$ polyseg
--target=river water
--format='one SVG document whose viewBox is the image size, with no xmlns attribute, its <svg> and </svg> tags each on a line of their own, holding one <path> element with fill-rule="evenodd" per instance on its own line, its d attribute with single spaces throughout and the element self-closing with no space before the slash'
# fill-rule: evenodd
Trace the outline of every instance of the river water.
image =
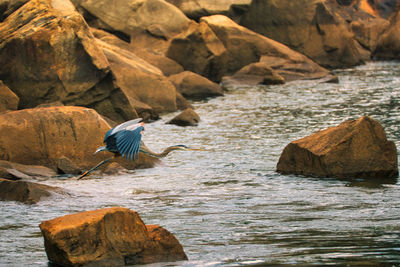
<svg viewBox="0 0 400 267">
<path fill-rule="evenodd" d="M 383 125 L 390 140 L 400 147 L 400 63 L 388 62 L 374 62 L 355 68 L 335 71 L 340 80 L 339 84 L 320 83 L 316 81 L 296 81 L 284 85 L 230 88 L 225 96 L 193 104 L 202 120 L 198 127 L 180 127 L 165 124 L 174 114 L 168 114 L 161 120 L 147 125 L 143 140 L 154 152 L 172 144 L 183 144 L 203 148 L 207 151 L 174 152 L 164 159 L 162 166 L 114 176 L 91 176 L 87 180 L 63 179 L 50 179 L 42 183 L 65 188 L 71 195 L 56 195 L 35 205 L 26 205 L 13 202 L 0 202 L 0 266 L 47 266 L 47 260 L 39 227 L 41 221 L 76 212 L 114 206 L 123 206 L 139 212 L 146 224 L 159 224 L 175 234 L 183 246 L 190 261 L 168 264 L 157 264 L 151 266 L 231 266 L 285 264 L 302 266 L 307 264 L 370 266 L 400 266 L 400 182 L 384 184 L 361 181 L 346 181 L 327 178 L 311 178 L 277 174 L 275 170 L 281 152 L 288 143 L 317 131 L 363 115 L 371 116 Z"/>
</svg>

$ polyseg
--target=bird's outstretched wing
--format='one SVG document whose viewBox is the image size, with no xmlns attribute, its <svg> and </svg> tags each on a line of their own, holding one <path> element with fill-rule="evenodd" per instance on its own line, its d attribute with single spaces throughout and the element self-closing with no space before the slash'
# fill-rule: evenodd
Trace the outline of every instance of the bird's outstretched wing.
<svg viewBox="0 0 400 267">
<path fill-rule="evenodd" d="M 133 125 L 138 124 L 144 119 L 141 118 L 137 118 L 123 123 L 118 125 L 115 127 L 107 131 L 105 135 L 104 140 L 103 142 L 105 143 L 108 138 L 119 131 L 125 130 L 126 129 Z"/>
<path fill-rule="evenodd" d="M 129 160 L 134 160 L 138 159 L 141 139 L 142 134 L 141 133 L 144 129 L 144 127 L 140 125 L 134 129 L 125 130 L 121 130 L 114 134 L 114 136 L 116 140 L 116 145 L 120 154 L 124 157 Z"/>
</svg>

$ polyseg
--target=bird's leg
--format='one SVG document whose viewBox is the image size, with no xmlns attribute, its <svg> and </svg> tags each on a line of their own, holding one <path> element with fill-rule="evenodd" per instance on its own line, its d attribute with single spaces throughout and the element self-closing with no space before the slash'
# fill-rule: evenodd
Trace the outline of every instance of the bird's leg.
<svg viewBox="0 0 400 267">
<path fill-rule="evenodd" d="M 94 170 L 98 168 L 102 165 L 108 162 L 113 159 L 115 158 L 113 157 L 109 157 L 111 158 L 108 158 L 104 160 L 92 168 L 82 174 L 78 179 L 79 180 L 81 179 L 88 174 Z"/>
</svg>

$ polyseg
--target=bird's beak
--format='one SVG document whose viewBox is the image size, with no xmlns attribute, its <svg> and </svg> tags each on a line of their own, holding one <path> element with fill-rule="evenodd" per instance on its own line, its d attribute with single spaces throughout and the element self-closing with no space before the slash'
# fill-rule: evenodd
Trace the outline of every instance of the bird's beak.
<svg viewBox="0 0 400 267">
<path fill-rule="evenodd" d="M 189 147 L 184 150 L 195 151 L 207 151 L 203 148 L 195 148 Z"/>
</svg>

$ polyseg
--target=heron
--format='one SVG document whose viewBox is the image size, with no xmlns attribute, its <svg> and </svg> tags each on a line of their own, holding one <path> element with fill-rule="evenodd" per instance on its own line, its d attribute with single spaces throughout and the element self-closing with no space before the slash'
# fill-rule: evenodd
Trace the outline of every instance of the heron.
<svg viewBox="0 0 400 267">
<path fill-rule="evenodd" d="M 102 151 L 108 151 L 113 153 L 113 156 L 102 161 L 98 164 L 81 175 L 77 180 L 81 179 L 104 164 L 107 163 L 117 157 L 121 156 L 129 160 L 138 160 L 140 152 L 156 158 L 162 158 L 168 155 L 171 151 L 178 150 L 203 150 L 201 149 L 191 148 L 185 145 L 176 145 L 167 147 L 160 153 L 154 152 L 147 148 L 141 140 L 145 124 L 142 120 L 142 118 L 138 118 L 120 124 L 106 132 L 103 142 L 106 146 L 101 146 L 93 153 L 95 154 Z"/>
</svg>

